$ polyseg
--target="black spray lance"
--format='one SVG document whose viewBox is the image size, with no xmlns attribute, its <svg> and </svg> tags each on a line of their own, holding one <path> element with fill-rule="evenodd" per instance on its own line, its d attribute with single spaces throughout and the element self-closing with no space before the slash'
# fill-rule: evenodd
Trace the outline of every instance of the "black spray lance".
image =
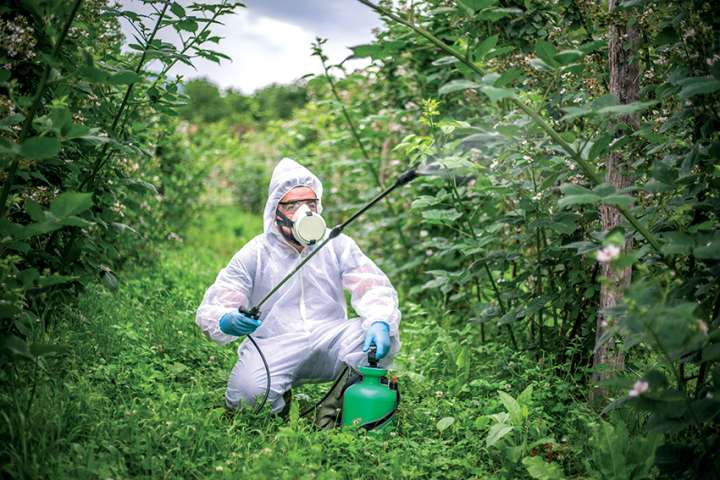
<svg viewBox="0 0 720 480">
<path fill-rule="evenodd" d="M 419 173 L 414 169 L 410 169 L 399 176 L 396 180 L 393 185 L 381 192 L 342 223 L 334 227 L 323 241 L 273 288 L 254 306 L 248 310 L 239 309 L 240 313 L 254 319 L 259 319 L 262 305 L 284 285 L 288 281 L 315 255 L 329 242 L 334 238 L 341 234 L 346 227 L 378 202 L 388 195 L 397 188 L 408 183 L 417 177 Z M 260 411 L 266 402 L 269 395 L 271 382 L 269 366 L 261 350 L 251 335 L 247 334 L 247 338 L 251 341 L 258 351 L 265 367 L 267 376 L 267 381 L 265 394 L 263 399 L 256 409 L 256 413 Z"/>
</svg>

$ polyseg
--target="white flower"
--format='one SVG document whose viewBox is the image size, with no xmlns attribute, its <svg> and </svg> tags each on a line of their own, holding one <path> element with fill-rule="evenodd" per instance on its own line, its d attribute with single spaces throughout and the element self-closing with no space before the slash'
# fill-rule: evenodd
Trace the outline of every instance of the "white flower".
<svg viewBox="0 0 720 480">
<path fill-rule="evenodd" d="M 620 247 L 611 244 L 601 249 L 596 252 L 596 258 L 598 262 L 603 263 L 608 263 L 615 259 L 619 256 L 620 252 Z"/>
<path fill-rule="evenodd" d="M 632 389 L 628 392 L 628 396 L 633 397 L 637 397 L 643 393 L 647 392 L 649 389 L 649 384 L 645 381 L 639 380 L 635 382 L 635 383 Z"/>
<path fill-rule="evenodd" d="M 421 230 L 419 234 L 420 237 L 423 238 L 428 236 L 429 232 L 426 230 Z"/>
</svg>

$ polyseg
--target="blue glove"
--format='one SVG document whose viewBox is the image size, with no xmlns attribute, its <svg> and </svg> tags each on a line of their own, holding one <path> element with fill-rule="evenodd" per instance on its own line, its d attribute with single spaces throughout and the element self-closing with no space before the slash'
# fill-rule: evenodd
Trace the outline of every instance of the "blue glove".
<svg viewBox="0 0 720 480">
<path fill-rule="evenodd" d="M 220 319 L 219 323 L 221 331 L 227 335 L 240 336 L 254 332 L 262 323 L 260 320 L 253 319 L 237 311 L 233 311 L 224 314 Z"/>
<path fill-rule="evenodd" d="M 375 344 L 377 348 L 376 357 L 378 360 L 383 358 L 389 351 L 391 342 L 389 334 L 389 324 L 383 321 L 376 321 L 371 325 L 366 334 L 363 348 L 363 352 L 367 352 L 372 344 Z"/>
</svg>

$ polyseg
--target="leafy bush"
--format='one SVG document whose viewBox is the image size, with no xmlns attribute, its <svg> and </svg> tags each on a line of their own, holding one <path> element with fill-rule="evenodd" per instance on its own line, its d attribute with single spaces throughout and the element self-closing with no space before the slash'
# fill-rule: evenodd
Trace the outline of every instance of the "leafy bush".
<svg viewBox="0 0 720 480">
<path fill-rule="evenodd" d="M 662 440 L 662 435 L 656 433 L 647 435 L 631 436 L 622 419 L 613 423 L 601 421 L 595 426 L 590 442 L 588 466 L 588 471 L 593 473 L 593 478 L 612 479 L 640 479 L 653 478 L 655 455 L 656 450 Z"/>
</svg>

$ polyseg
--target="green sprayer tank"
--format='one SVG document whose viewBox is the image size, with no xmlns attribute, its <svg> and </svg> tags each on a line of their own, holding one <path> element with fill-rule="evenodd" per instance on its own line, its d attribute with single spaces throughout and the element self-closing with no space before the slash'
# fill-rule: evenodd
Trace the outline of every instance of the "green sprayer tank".
<svg viewBox="0 0 720 480">
<path fill-rule="evenodd" d="M 382 383 L 380 379 L 385 379 L 388 370 L 373 366 L 359 367 L 359 371 L 362 376 L 362 381 L 348 387 L 344 394 L 342 413 L 342 425 L 364 426 L 368 429 L 368 424 L 373 424 L 394 412 L 399 398 L 394 381 L 390 383 Z M 395 422 L 395 415 L 391 415 L 387 420 L 371 429 L 377 431 L 391 429 Z"/>
</svg>

